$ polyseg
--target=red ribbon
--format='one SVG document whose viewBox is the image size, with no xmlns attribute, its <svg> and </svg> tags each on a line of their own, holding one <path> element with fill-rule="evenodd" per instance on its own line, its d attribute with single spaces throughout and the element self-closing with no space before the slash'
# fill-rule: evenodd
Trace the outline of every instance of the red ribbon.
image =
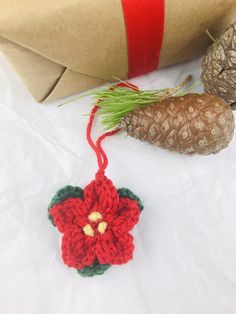
<svg viewBox="0 0 236 314">
<path fill-rule="evenodd" d="M 136 76 L 142 75 L 157 69 L 159 62 L 160 53 L 162 42 L 164 27 L 164 0 L 122 0 L 123 8 L 125 19 L 127 36 L 128 46 L 129 76 L 130 79 Z"/>
</svg>

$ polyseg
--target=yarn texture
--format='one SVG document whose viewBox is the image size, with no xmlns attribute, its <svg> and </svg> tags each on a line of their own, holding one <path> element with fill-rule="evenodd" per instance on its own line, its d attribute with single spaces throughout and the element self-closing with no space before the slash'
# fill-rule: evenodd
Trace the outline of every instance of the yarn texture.
<svg viewBox="0 0 236 314">
<path fill-rule="evenodd" d="M 134 250 L 133 237 L 130 232 L 137 223 L 143 207 L 141 200 L 132 192 L 126 188 L 116 189 L 111 180 L 105 176 L 105 170 L 108 164 L 108 160 L 101 146 L 102 140 L 106 137 L 115 134 L 116 132 L 108 132 L 101 136 L 94 145 L 91 136 L 91 130 L 94 116 L 99 107 L 95 106 L 92 110 L 87 130 L 87 139 L 97 156 L 99 168 L 94 180 L 87 185 L 83 191 L 80 187 L 67 186 L 58 191 L 52 200 L 48 208 L 48 216 L 51 221 L 63 235 L 61 244 L 62 258 L 64 262 L 67 266 L 75 268 L 81 276 L 86 277 L 103 274 L 111 265 L 118 265 L 126 263 L 132 259 Z"/>
</svg>

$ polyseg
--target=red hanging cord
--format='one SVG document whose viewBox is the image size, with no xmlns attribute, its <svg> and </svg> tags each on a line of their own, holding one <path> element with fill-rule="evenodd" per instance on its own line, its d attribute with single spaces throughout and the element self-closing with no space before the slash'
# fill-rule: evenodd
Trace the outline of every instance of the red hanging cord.
<svg viewBox="0 0 236 314">
<path fill-rule="evenodd" d="M 120 130 L 119 128 L 112 131 L 107 132 L 100 136 L 97 141 L 95 145 L 91 137 L 92 126 L 94 121 L 95 116 L 100 107 L 96 105 L 92 109 L 90 115 L 89 121 L 87 127 L 86 137 L 89 144 L 96 154 L 99 168 L 98 173 L 104 174 L 106 167 L 107 169 L 108 163 L 108 159 L 101 145 L 103 140 L 107 137 L 111 136 L 119 132 Z"/>
<path fill-rule="evenodd" d="M 103 174 L 108 165 L 108 159 L 101 145 L 103 140 L 107 137 L 114 135 L 120 131 L 120 129 L 118 128 L 112 131 L 109 131 L 100 136 L 97 140 L 95 144 L 91 137 L 91 133 L 94 120 L 95 116 L 97 112 L 100 108 L 97 104 L 92 109 L 90 115 L 90 116 L 87 127 L 86 135 L 88 143 L 96 154 L 99 168 L 98 173 Z M 113 89 L 117 87 L 115 86 L 129 88 L 135 91 L 138 91 L 139 89 L 137 86 L 131 83 L 127 82 L 122 82 L 110 88 Z"/>
</svg>

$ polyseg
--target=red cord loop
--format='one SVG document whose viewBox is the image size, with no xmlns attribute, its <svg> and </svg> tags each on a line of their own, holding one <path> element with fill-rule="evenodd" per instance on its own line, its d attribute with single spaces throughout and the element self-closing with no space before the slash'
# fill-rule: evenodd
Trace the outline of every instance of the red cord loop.
<svg viewBox="0 0 236 314">
<path fill-rule="evenodd" d="M 92 126 L 94 121 L 95 116 L 97 112 L 100 108 L 97 104 L 92 109 L 91 111 L 86 133 L 87 140 L 89 144 L 95 153 L 97 157 L 97 161 L 98 163 L 99 169 L 96 175 L 96 177 L 100 176 L 101 175 L 103 176 L 108 165 L 108 159 L 101 145 L 103 140 L 107 137 L 114 135 L 120 131 L 120 129 L 118 128 L 112 131 L 107 132 L 102 135 L 97 139 L 96 144 L 93 141 L 91 137 Z M 135 91 L 139 91 L 139 88 L 135 85 L 131 83 L 127 82 L 122 82 L 110 88 L 113 89 L 117 87 L 115 86 L 121 87 L 125 87 L 131 89 Z M 98 103 L 102 101 L 103 100 L 99 100 Z"/>
<path fill-rule="evenodd" d="M 90 118 L 87 127 L 86 137 L 89 144 L 94 151 L 97 157 L 97 161 L 98 163 L 99 169 L 96 176 L 103 175 L 104 175 L 106 169 L 108 165 L 108 159 L 101 145 L 103 140 L 107 137 L 111 136 L 119 132 L 119 128 L 112 131 L 107 132 L 102 135 L 97 139 L 96 144 L 93 141 L 91 137 L 92 126 L 94 121 L 95 116 L 97 112 L 100 107 L 96 105 L 92 109 L 91 113 L 90 114 Z"/>
</svg>

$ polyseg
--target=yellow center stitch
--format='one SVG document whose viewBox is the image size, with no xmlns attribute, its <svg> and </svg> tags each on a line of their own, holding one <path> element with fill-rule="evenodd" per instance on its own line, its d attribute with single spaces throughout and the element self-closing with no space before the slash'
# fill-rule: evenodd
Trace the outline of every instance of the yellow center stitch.
<svg viewBox="0 0 236 314">
<path fill-rule="evenodd" d="M 85 235 L 90 236 L 94 236 L 94 231 L 91 226 L 92 225 L 88 224 L 83 227 L 83 232 L 84 230 Z"/>
<path fill-rule="evenodd" d="M 91 222 L 95 222 L 101 219 L 102 219 L 102 214 L 99 212 L 94 211 L 94 212 L 91 213 L 88 217 Z"/>
<path fill-rule="evenodd" d="M 99 223 L 98 227 L 98 231 L 102 234 L 105 232 L 107 225 L 107 223 L 103 221 L 104 222 Z"/>
</svg>

